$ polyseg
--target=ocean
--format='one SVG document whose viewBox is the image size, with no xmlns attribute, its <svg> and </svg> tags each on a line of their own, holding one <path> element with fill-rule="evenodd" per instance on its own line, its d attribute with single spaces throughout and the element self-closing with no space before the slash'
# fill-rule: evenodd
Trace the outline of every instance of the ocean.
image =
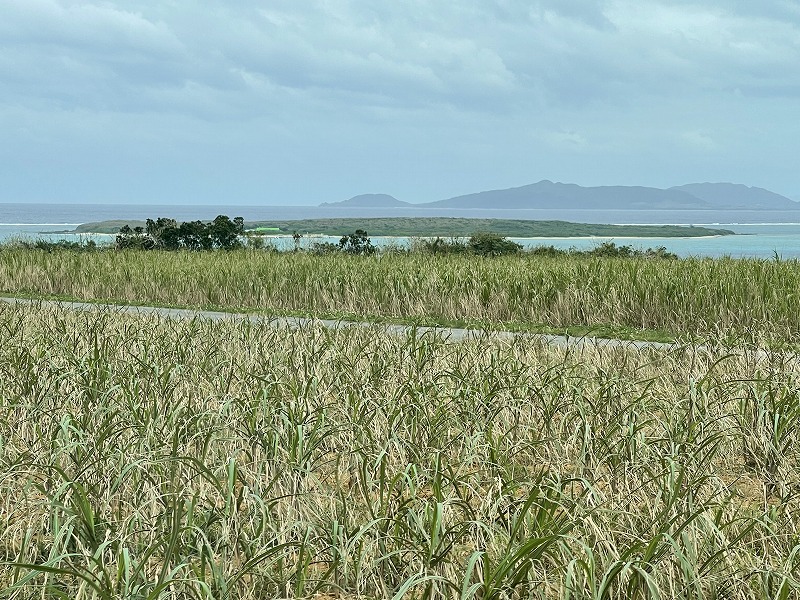
<svg viewBox="0 0 800 600">
<path fill-rule="evenodd" d="M 113 236 L 96 236 L 42 233 L 71 229 L 82 223 L 114 219 L 139 219 L 169 217 L 181 220 L 212 219 L 218 215 L 241 216 L 248 221 L 276 219 L 281 220 L 315 218 L 353 217 L 430 216 L 555 220 L 590 223 L 631 224 L 673 224 L 707 226 L 732 230 L 741 235 L 704 238 L 567 238 L 516 239 L 525 246 L 550 245 L 560 248 L 589 249 L 607 241 L 643 248 L 664 246 L 668 250 L 684 257 L 690 256 L 784 258 L 800 258 L 800 211 L 613 211 L 536 209 L 526 210 L 488 209 L 440 209 L 406 208 L 376 209 L 300 206 L 172 205 L 56 204 L 8 204 L 0 204 L 0 240 L 41 238 L 77 240 L 93 238 L 99 242 L 112 241 Z M 374 237 L 372 242 L 379 246 L 408 243 L 407 239 Z M 276 246 L 287 248 L 294 244 L 289 236 L 273 240 Z M 304 238 L 301 243 L 306 246 L 319 241 L 336 241 L 336 238 Z"/>
</svg>

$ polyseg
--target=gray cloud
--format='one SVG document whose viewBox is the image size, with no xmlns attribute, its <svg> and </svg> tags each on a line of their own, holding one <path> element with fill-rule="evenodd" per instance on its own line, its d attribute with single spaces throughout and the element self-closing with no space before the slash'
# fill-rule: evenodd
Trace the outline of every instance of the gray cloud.
<svg viewBox="0 0 800 600">
<path fill-rule="evenodd" d="M 364 2 L 273 2 L 268 10 L 248 3 L 230 6 L 210 3 L 204 12 L 142 5 L 137 13 L 107 5 L 61 4 L 53 0 L 17 0 L 10 4 L 0 28 L 9 55 L 0 65 L 8 80 L 16 81 L 20 94 L 26 77 L 32 92 L 63 90 L 78 103 L 81 88 L 95 88 L 109 106 L 134 106 L 138 89 L 152 87 L 158 93 L 141 95 L 143 100 L 173 97 L 183 90 L 201 87 L 250 93 L 256 102 L 265 85 L 324 93 L 328 91 L 346 92 L 368 104 L 389 102 L 399 105 L 447 104 L 490 111 L 513 102 L 526 108 L 542 100 L 580 104 L 595 98 L 628 96 L 633 88 L 639 93 L 684 93 L 684 87 L 766 94 L 794 94 L 799 78 L 800 30 L 795 9 L 783 2 L 765 2 L 755 19 L 751 3 L 740 2 L 741 13 L 708 4 L 621 0 L 612 1 L 544 0 L 532 4 L 497 0 L 477 7 L 471 2 L 441 4 L 405 1 L 378 10 Z M 784 14 L 795 14 L 795 21 L 775 19 Z M 78 89 L 70 94 L 70 81 Z"/>
<path fill-rule="evenodd" d="M 613 183 L 644 182 L 683 183 L 682 165 L 666 155 L 696 156 L 699 164 L 721 174 L 742 172 L 741 163 L 763 156 L 777 139 L 790 146 L 798 133 L 790 115 L 800 92 L 800 9 L 795 1 L 703 0 L 458 0 L 442 4 L 418 0 L 377 3 L 360 0 L 288 0 L 196 3 L 143 1 L 132 5 L 118 1 L 6 0 L 0 12 L 0 135 L 14 143 L 5 159 L 42 156 L 52 161 L 72 147 L 78 167 L 104 158 L 113 146 L 133 164 L 187 164 L 209 173 L 238 156 L 240 165 L 253 165 L 245 152 L 262 156 L 276 166 L 263 172 L 291 192 L 292 185 L 276 181 L 304 168 L 298 155 L 327 164 L 329 186 L 347 185 L 355 176 L 409 186 L 404 171 L 420 171 L 421 199 L 434 199 L 448 179 L 436 180 L 435 172 L 460 172 L 463 187 L 524 182 L 541 177 Z M 788 181 L 787 159 L 779 157 L 761 170 Z M 16 169 L 20 189 L 26 168 L 39 177 L 47 166 L 29 164 Z M 237 179 L 252 182 L 254 176 L 241 166 Z"/>
</svg>

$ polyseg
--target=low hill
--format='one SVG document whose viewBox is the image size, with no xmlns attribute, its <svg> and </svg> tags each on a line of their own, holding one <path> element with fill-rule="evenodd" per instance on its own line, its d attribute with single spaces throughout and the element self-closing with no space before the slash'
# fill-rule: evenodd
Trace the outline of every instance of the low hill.
<svg viewBox="0 0 800 600">
<path fill-rule="evenodd" d="M 388 218 L 332 218 L 297 220 L 251 221 L 245 223 L 245 229 L 252 232 L 276 235 L 289 235 L 295 231 L 304 234 L 315 234 L 337 236 L 346 235 L 362 228 L 373 236 L 421 237 L 467 237 L 478 232 L 493 232 L 504 236 L 521 238 L 536 237 L 699 237 L 734 234 L 728 230 L 689 226 L 665 225 L 615 225 L 574 223 L 562 221 L 541 221 L 502 219 L 485 219 L 434 217 L 392 217 Z M 137 226 L 145 223 L 136 221 L 104 221 L 79 225 L 73 232 L 78 233 L 117 233 L 122 225 Z"/>
<path fill-rule="evenodd" d="M 407 206 L 411 206 L 409 203 L 401 201 L 388 194 L 362 194 L 340 202 L 326 203 L 319 204 L 320 206 L 335 207 L 351 207 L 374 208 L 386 208 Z"/>
<path fill-rule="evenodd" d="M 44 233 L 92 233 L 115 234 L 119 232 L 120 228 L 127 225 L 132 228 L 146 226 L 146 222 L 142 220 L 108 220 L 106 221 L 85 223 L 77 226 L 74 230 L 69 230 L 49 232 Z"/>
<path fill-rule="evenodd" d="M 366 230 L 371 236 L 424 237 L 467 237 L 477 232 L 492 232 L 508 237 L 530 238 L 535 237 L 699 237 L 734 234 L 728 230 L 668 225 L 616 225 L 573 223 L 562 221 L 545 221 L 435 217 L 386 218 L 338 218 L 280 221 L 262 221 L 245 225 L 249 229 L 256 227 L 278 227 L 285 235 L 294 232 L 335 236 L 347 235 L 358 229 Z"/>
</svg>

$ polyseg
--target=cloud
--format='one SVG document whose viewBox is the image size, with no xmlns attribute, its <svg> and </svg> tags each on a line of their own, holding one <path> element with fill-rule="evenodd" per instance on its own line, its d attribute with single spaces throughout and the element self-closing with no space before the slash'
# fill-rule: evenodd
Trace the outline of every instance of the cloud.
<svg viewBox="0 0 800 600">
<path fill-rule="evenodd" d="M 65 109 L 118 110 L 136 110 L 140 89 L 181 84 L 185 71 L 181 63 L 185 61 L 186 49 L 164 22 L 147 18 L 142 15 L 108 5 L 60 3 L 53 0 L 10 0 L 4 7 L 3 19 L 0 23 L 0 38 L 4 39 L 0 64 L 0 75 L 6 83 L 3 101 L 8 104 L 29 105 Z"/>
<path fill-rule="evenodd" d="M 197 98 L 198 115 L 212 109 L 207 97 L 217 95 L 222 111 L 230 95 L 232 115 L 255 116 L 266 89 L 274 97 L 282 91 L 295 102 L 299 91 L 313 102 L 347 100 L 367 108 L 391 105 L 414 111 L 422 107 L 450 106 L 458 110 L 489 112 L 528 111 L 534 107 L 632 102 L 634 96 L 684 94 L 691 91 L 734 91 L 756 95 L 796 95 L 800 86 L 800 16 L 793 4 L 777 1 L 759 3 L 760 11 L 747 2 L 692 3 L 657 0 L 559 0 L 432 3 L 410 0 L 378 5 L 367 1 L 313 0 L 302 3 L 277 0 L 267 7 L 251 2 L 228 4 L 210 0 L 202 10 L 179 3 L 141 2 L 133 12 L 119 3 L 81 3 L 51 0 L 9 0 L 0 29 L 5 44 L 0 69 L 18 101 L 27 102 L 34 95 L 60 104 L 122 110 L 159 110 L 185 109 Z"/>
<path fill-rule="evenodd" d="M 110 49 L 115 54 L 128 50 L 153 54 L 168 54 L 180 49 L 181 44 L 164 23 L 149 20 L 140 14 L 105 4 L 66 4 L 51 0 L 7 0 L 4 4 L 4 14 L 0 26 L 3 39 L 28 45 L 67 46 L 77 49 Z"/>
<path fill-rule="evenodd" d="M 576 150 L 581 150 L 587 148 L 589 145 L 588 141 L 585 136 L 575 131 L 558 131 L 556 132 L 552 132 L 546 135 L 546 139 L 555 146 L 563 149 Z"/>
<path fill-rule="evenodd" d="M 692 147 L 696 149 L 710 151 L 716 150 L 719 146 L 712 137 L 700 131 L 688 131 L 682 133 L 680 136 L 682 140 Z"/>
<path fill-rule="evenodd" d="M 764 16 L 758 17 L 722 10 L 712 5 L 669 3 L 645 1 L 635 3 L 618 1 L 610 9 L 608 14 L 617 27 L 623 47 L 630 51 L 636 51 L 625 64 L 635 74 L 646 77 L 646 68 L 681 90 L 691 87 L 716 91 L 729 91 L 737 87 L 755 89 L 777 79 L 798 81 L 800 74 L 796 66 L 800 57 L 800 26 L 796 23 L 775 20 Z M 654 81 L 651 76 L 644 81 Z"/>
<path fill-rule="evenodd" d="M 57 162 L 68 147 L 80 148 L 95 159 L 115 146 L 139 160 L 175 161 L 181 150 L 205 172 L 215 172 L 209 162 L 252 164 L 256 155 L 273 165 L 276 179 L 301 169 L 304 162 L 326 163 L 330 179 L 352 180 L 366 171 L 410 183 L 395 172 L 404 168 L 424 173 L 430 188 L 492 171 L 523 184 L 529 179 L 596 173 L 618 180 L 667 169 L 667 153 L 684 152 L 708 160 L 725 152 L 726 162 L 713 163 L 720 171 L 746 159 L 779 176 L 783 158 L 768 166 L 761 159 L 778 140 L 792 148 L 798 132 L 792 117 L 800 91 L 800 4 L 791 0 L 457 0 L 451 2 L 339 0 L 204 1 L 202 5 L 181 0 L 5 0 L 0 21 L 0 134 L 28 158 L 41 156 Z M 437 171 L 450 174 L 444 183 L 434 183 Z M 675 172 L 688 165 L 673 158 Z M 362 171 L 345 173 L 357 163 Z"/>
<path fill-rule="evenodd" d="M 561 18 L 571 20 L 596 29 L 613 29 L 613 24 L 605 14 L 605 2 L 598 0 L 540 0 L 532 4 L 529 14 L 540 20 L 550 15 L 557 15 Z"/>
<path fill-rule="evenodd" d="M 230 61 L 279 85 L 315 91 L 319 93 L 349 91 L 370 105 L 376 98 L 395 103 L 407 103 L 411 109 L 426 104 L 453 103 L 473 106 L 512 91 L 516 81 L 500 55 L 482 41 L 440 28 L 437 14 L 431 12 L 419 29 L 410 27 L 390 12 L 378 13 L 368 10 L 345 9 L 344 4 L 319 2 L 300 11 L 295 4 L 285 10 L 258 11 L 259 19 L 250 19 L 240 28 L 236 37 L 220 39 L 220 45 Z M 422 21 L 422 15 L 416 14 L 415 23 Z"/>
</svg>

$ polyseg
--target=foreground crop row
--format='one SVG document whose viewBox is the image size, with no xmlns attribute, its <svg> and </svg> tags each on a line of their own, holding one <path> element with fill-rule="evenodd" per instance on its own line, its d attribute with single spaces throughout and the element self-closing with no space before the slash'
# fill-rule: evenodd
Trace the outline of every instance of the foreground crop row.
<svg viewBox="0 0 800 600">
<path fill-rule="evenodd" d="M 244 251 L 225 253 L 116 252 L 80 253 L 65 251 L 49 253 L 32 250 L 4 250 L 0 252 L 0 291 L 12 294 L 51 295 L 76 299 L 212 307 L 235 310 L 296 311 L 322 315 L 344 315 L 351 319 L 392 318 L 441 323 L 463 322 L 500 326 L 546 326 L 557 330 L 572 326 L 664 331 L 671 335 L 700 333 L 731 336 L 753 331 L 772 342 L 792 342 L 800 337 L 800 265 L 795 261 L 704 259 L 672 261 L 575 257 L 507 257 L 488 259 L 461 256 L 387 255 L 375 257 L 337 255 L 321 256 Z"/>
<path fill-rule="evenodd" d="M 795 357 L 686 347 L 667 352 L 609 348 L 553 349 L 523 339 L 509 344 L 482 340 L 451 345 L 431 336 L 390 336 L 375 330 L 277 329 L 245 322 L 176 321 L 109 313 L 74 314 L 47 307 L 0 306 L 0 590 L 12 598 L 236 598 L 310 597 L 318 593 L 375 598 L 791 598 L 800 592 L 800 528 L 796 519 L 800 481 L 800 368 Z"/>
</svg>

